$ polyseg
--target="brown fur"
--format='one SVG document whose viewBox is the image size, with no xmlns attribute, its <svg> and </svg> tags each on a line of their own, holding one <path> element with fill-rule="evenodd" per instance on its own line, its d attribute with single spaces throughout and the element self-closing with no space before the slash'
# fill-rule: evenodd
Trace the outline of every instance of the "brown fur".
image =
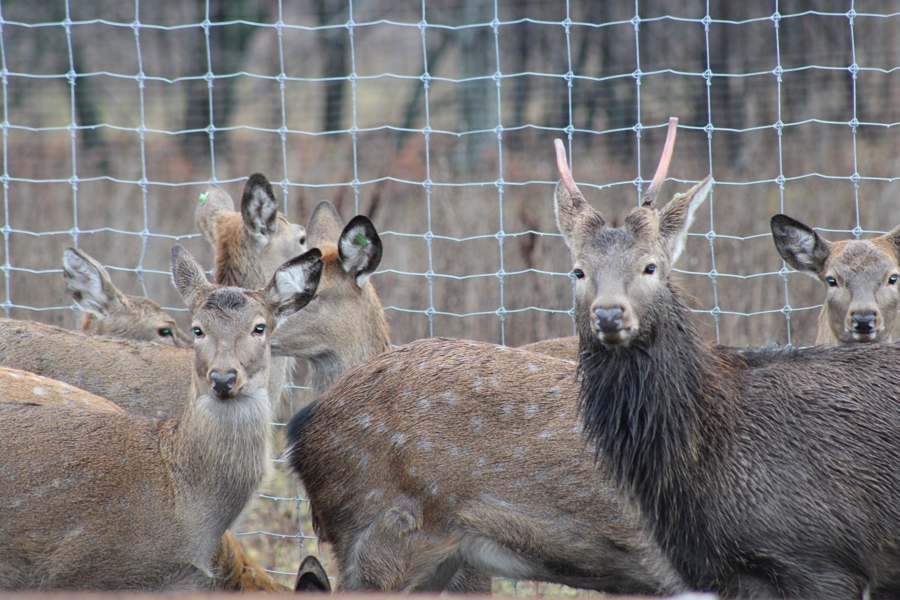
<svg viewBox="0 0 900 600">
<path fill-rule="evenodd" d="M 189 347 L 193 341 L 157 303 L 147 298 L 123 294 L 112 282 L 108 273 L 102 265 L 82 251 L 74 248 L 67 248 L 63 255 L 63 270 L 67 289 L 83 312 L 79 330 L 85 333 L 142 341 L 147 341 L 179 347 Z"/>
<path fill-rule="evenodd" d="M 6 367 L 0 367 L 0 402 L 32 403 L 37 404 L 122 412 L 121 408 L 105 399 L 68 384 L 25 371 Z"/>
<path fill-rule="evenodd" d="M 275 281 L 259 292 L 213 286 L 206 281 L 198 264 L 182 249 L 173 250 L 173 277 L 191 311 L 198 341 L 195 347 L 191 396 L 183 413 L 163 421 L 119 413 L 44 406 L 0 404 L 0 421 L 6 434 L 0 440 L 0 464 L 9 490 L 16 490 L 0 512 L 0 589 L 209 589 L 214 585 L 212 556 L 228 525 L 237 518 L 261 480 L 269 460 L 271 405 L 265 390 L 270 360 L 268 337 L 274 326 L 273 310 L 293 303 L 294 290 Z M 291 264 L 279 271 L 287 283 L 293 278 Z"/>
<path fill-rule="evenodd" d="M 785 215 L 775 215 L 771 221 L 774 242 L 781 256 L 791 267 L 816 277 L 824 284 L 826 295 L 819 317 L 816 344 L 834 346 L 845 343 L 892 341 L 900 304 L 900 226 L 884 235 L 868 240 L 848 240 L 829 242 L 807 226 Z"/>
<path fill-rule="evenodd" d="M 622 501 L 613 486 L 597 473 L 593 456 L 585 448 L 578 424 L 574 363 L 524 351 L 475 342 L 429 338 L 367 360 L 344 374 L 314 403 L 299 413 L 289 425 L 289 458 L 309 495 L 315 527 L 322 540 L 331 543 L 339 564 L 339 590 L 418 591 L 490 591 L 490 575 L 555 582 L 617 593 L 654 593 L 678 591 L 682 583 L 642 528 L 635 511 Z"/>
</svg>

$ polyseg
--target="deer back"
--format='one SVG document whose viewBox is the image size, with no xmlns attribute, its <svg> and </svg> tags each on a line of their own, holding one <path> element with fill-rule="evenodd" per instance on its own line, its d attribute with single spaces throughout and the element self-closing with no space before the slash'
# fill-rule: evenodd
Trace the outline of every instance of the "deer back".
<svg viewBox="0 0 900 600">
<path fill-rule="evenodd" d="M 845 343 L 862 342 L 892 341 L 900 304 L 900 226 L 884 235 L 868 240 L 848 240 L 829 242 L 808 226 L 785 215 L 775 215 L 771 221 L 774 242 L 781 256 L 791 267 L 811 275 L 821 281 L 825 288 L 825 297 L 819 319 L 816 343 L 832 346 Z"/>
<path fill-rule="evenodd" d="M 441 339 L 417 341 L 367 360 L 346 372 L 314 403 L 296 415 L 289 426 L 289 459 L 308 493 L 315 527 L 322 540 L 330 542 L 340 564 L 339 589 L 440 591 L 454 588 L 466 565 L 483 574 L 549 581 L 619 593 L 656 593 L 680 589 L 680 581 L 641 526 L 636 513 L 597 471 L 594 458 L 584 443 L 578 418 L 575 363 L 489 344 Z"/>
<path fill-rule="evenodd" d="M 91 336 L 38 322 L 3 319 L 0 323 L 0 365 L 34 373 L 72 385 L 107 399 L 130 412 L 151 416 L 172 415 L 182 410 L 189 390 L 192 355 L 192 350 L 98 336 Z"/>
<path fill-rule="evenodd" d="M 193 340 L 179 328 L 174 320 L 155 302 L 148 298 L 126 295 L 113 284 L 107 271 L 101 264 L 79 249 L 67 248 L 63 254 L 63 270 L 66 287 L 83 313 L 80 329 L 84 333 L 171 345 L 177 347 L 189 347 Z"/>
</svg>

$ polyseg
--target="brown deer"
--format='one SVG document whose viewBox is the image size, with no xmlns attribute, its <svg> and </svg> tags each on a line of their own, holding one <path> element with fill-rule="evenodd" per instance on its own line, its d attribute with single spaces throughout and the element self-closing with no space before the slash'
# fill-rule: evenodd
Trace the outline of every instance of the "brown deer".
<svg viewBox="0 0 900 600">
<path fill-rule="evenodd" d="M 310 369 L 310 385 L 312 398 L 317 397 L 347 368 L 369 357 L 390 349 L 389 329 L 380 302 L 369 277 L 379 265 L 383 254 L 382 243 L 374 226 L 366 216 L 357 215 L 345 226 L 333 205 L 323 200 L 314 209 L 307 226 L 309 249 L 298 262 L 304 265 L 303 292 L 310 300 L 298 315 L 279 324 L 272 337 L 272 356 L 287 356 L 307 359 Z"/>
<path fill-rule="evenodd" d="M 868 240 L 849 240 L 829 242 L 808 226 L 781 213 L 771 218 L 771 227 L 776 248 L 787 264 L 820 280 L 825 285 L 826 296 L 819 317 L 816 344 L 834 346 L 845 343 L 891 341 L 900 305 L 900 226 L 884 235 Z"/>
<path fill-rule="evenodd" d="M 265 288 L 256 292 L 208 283 L 199 265 L 178 245 L 173 250 L 173 280 L 191 310 L 195 341 L 191 394 L 183 414 L 161 420 L 120 413 L 26 404 L 0 404 L 0 418 L 5 434 L 0 441 L 0 463 L 7 493 L 0 498 L 4 510 L 0 511 L 0 589 L 210 589 L 214 584 L 212 556 L 228 526 L 236 519 L 263 478 L 269 456 L 271 405 L 265 390 L 270 362 L 269 337 L 276 323 L 303 305 L 294 283 L 297 267 L 288 262 Z"/>
<path fill-rule="evenodd" d="M 189 347 L 194 342 L 177 325 L 175 321 L 156 302 L 144 297 L 126 295 L 115 286 L 105 268 L 90 256 L 77 248 L 65 248 L 63 255 L 63 271 L 66 287 L 84 314 L 79 329 L 85 333 L 141 341 L 149 341 L 179 347 Z"/>
<path fill-rule="evenodd" d="M 593 455 L 586 447 L 578 420 L 574 363 L 516 349 L 482 343 L 435 338 L 415 342 L 369 359 L 346 372 L 317 400 L 296 414 L 288 427 L 288 459 L 308 494 L 314 526 L 321 540 L 330 544 L 338 563 L 338 590 L 490 592 L 491 576 L 547 581 L 615 593 L 656 594 L 682 590 L 681 580 L 641 524 L 637 513 L 599 472 Z"/>
<path fill-rule="evenodd" d="M 621 228 L 608 227 L 602 215 L 587 204 L 569 172 L 562 143 L 557 141 L 557 162 L 561 178 L 556 193 L 557 222 L 571 251 L 576 281 L 575 318 L 580 340 L 580 403 L 586 438 L 593 446 L 604 471 L 637 502 L 647 526 L 690 588 L 732 597 L 834 598 L 895 597 L 900 596 L 900 374 L 892 367 L 900 362 L 900 348 L 887 344 L 854 344 L 831 348 L 785 349 L 732 349 L 708 344 L 699 336 L 681 290 L 672 277 L 672 265 L 680 254 L 695 210 L 711 191 L 709 178 L 657 210 L 653 194 L 627 215 Z M 860 371 L 878 373 L 874 378 L 859 379 Z"/>
<path fill-rule="evenodd" d="M 282 264 L 306 251 L 306 231 L 302 226 L 291 222 L 280 212 L 270 183 L 264 174 L 255 173 L 248 178 L 243 191 L 240 212 L 236 212 L 232 198 L 218 186 L 209 185 L 200 195 L 200 201 L 195 211 L 195 222 L 205 238 L 212 246 L 215 254 L 215 282 L 224 285 L 234 285 L 253 289 L 263 286 Z M 294 359 L 289 357 L 273 358 L 269 388 L 270 395 L 280 407 L 287 398 L 284 386 L 291 381 L 294 368 Z"/>
</svg>

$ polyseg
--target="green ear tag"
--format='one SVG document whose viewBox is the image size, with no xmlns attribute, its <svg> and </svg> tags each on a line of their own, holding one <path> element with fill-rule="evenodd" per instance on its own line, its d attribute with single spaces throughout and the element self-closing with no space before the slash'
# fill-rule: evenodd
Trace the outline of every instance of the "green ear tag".
<svg viewBox="0 0 900 600">
<path fill-rule="evenodd" d="M 367 240 L 362 234 L 358 233 L 354 238 L 354 239 L 360 246 L 365 247 L 369 244 Z"/>
<path fill-rule="evenodd" d="M 209 193 L 205 191 L 200 194 L 199 198 L 200 202 L 201 205 L 205 204 L 209 194 Z"/>
<path fill-rule="evenodd" d="M 672 199 L 675 200 L 685 195 L 686 194 L 680 193 L 675 193 Z"/>
</svg>

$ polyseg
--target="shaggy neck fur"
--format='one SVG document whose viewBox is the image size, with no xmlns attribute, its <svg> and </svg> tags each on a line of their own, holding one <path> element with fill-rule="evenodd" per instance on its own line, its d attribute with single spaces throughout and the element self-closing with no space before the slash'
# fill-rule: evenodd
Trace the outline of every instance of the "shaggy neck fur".
<svg viewBox="0 0 900 600">
<path fill-rule="evenodd" d="M 639 504 L 659 542 L 689 581 L 709 590 L 716 575 L 710 571 L 710 562 L 715 563 L 716 544 L 712 543 L 707 516 L 702 507 L 705 501 L 702 490 L 704 475 L 725 449 L 728 425 L 721 409 L 724 405 L 721 385 L 716 376 L 715 359 L 691 325 L 689 310 L 679 301 L 677 289 L 666 290 L 641 320 L 647 327 L 625 348 L 609 348 L 600 343 L 589 328 L 581 327 L 579 332 L 581 353 L 579 371 L 583 382 L 580 395 L 580 407 L 586 432 L 604 466 L 615 480 L 632 494 Z"/>
</svg>

